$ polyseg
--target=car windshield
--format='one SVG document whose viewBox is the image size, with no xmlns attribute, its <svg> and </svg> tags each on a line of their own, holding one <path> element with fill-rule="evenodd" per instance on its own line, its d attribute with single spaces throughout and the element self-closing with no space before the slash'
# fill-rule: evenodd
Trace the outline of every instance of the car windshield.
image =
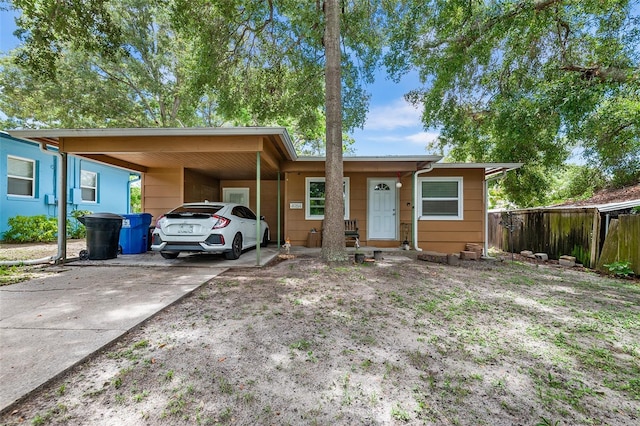
<svg viewBox="0 0 640 426">
<path fill-rule="evenodd" d="M 188 206 L 182 205 L 168 213 L 172 215 L 174 214 L 178 215 L 189 214 L 196 215 L 194 214 L 202 215 L 200 214 L 208 215 L 212 215 L 217 213 L 223 206 L 217 205 L 206 206 L 198 205 L 194 205 Z"/>
</svg>

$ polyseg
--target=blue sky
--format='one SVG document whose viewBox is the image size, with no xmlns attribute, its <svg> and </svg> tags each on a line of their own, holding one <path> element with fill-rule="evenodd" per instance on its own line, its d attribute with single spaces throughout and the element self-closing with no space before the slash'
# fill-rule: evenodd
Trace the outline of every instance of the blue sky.
<svg viewBox="0 0 640 426">
<path fill-rule="evenodd" d="M 419 82 L 416 74 L 409 74 L 397 84 L 387 79 L 383 71 L 376 76 L 376 82 L 365 89 L 372 95 L 368 115 L 364 128 L 355 130 L 351 135 L 355 141 L 354 147 L 355 155 L 364 156 L 399 155 L 420 155 L 429 154 L 426 150 L 427 143 L 434 140 L 437 136 L 437 132 L 425 132 L 421 124 L 421 110 L 414 108 L 404 100 L 403 95 L 412 89 L 419 87 Z M 15 12 L 0 10 L 0 54 L 4 54 L 17 46 L 18 41 L 13 34 L 15 30 Z"/>
</svg>

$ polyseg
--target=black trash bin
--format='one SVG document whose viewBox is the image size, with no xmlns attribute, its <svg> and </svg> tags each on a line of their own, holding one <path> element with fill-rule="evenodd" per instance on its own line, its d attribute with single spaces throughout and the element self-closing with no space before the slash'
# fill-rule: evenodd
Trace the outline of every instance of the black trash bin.
<svg viewBox="0 0 640 426">
<path fill-rule="evenodd" d="M 78 220 L 86 226 L 86 236 L 88 255 L 88 259 L 95 260 L 113 259 L 117 257 L 119 246 L 119 238 L 123 217 L 119 215 L 110 213 L 96 213 L 79 217 Z"/>
</svg>

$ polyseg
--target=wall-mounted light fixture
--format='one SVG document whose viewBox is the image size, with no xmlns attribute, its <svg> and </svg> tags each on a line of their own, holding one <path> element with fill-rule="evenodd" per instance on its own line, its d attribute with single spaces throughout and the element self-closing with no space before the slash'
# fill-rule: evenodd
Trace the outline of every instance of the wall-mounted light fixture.
<svg viewBox="0 0 640 426">
<path fill-rule="evenodd" d="M 397 172 L 397 177 L 396 188 L 401 188 L 403 185 L 400 179 L 400 172 Z"/>
</svg>

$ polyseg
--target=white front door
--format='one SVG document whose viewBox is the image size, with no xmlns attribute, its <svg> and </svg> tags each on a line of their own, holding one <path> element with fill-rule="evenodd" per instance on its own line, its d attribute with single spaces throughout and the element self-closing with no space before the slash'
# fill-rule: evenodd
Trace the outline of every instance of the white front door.
<svg viewBox="0 0 640 426">
<path fill-rule="evenodd" d="M 377 239 L 396 240 L 397 236 L 396 194 L 396 179 L 368 179 L 368 227 L 367 240 Z"/>
</svg>

